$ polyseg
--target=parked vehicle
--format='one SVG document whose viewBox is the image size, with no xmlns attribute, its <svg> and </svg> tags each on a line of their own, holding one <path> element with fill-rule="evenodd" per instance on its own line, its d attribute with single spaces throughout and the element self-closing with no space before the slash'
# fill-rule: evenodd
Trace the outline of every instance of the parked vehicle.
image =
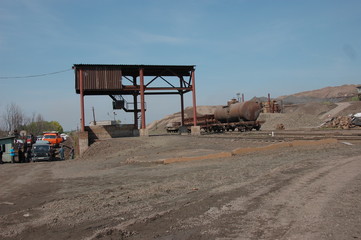
<svg viewBox="0 0 361 240">
<path fill-rule="evenodd" d="M 68 137 L 68 135 L 64 133 L 60 134 L 60 135 L 63 139 L 63 141 L 66 141 Z"/>
<path fill-rule="evenodd" d="M 59 147 L 60 143 L 64 142 L 63 141 L 63 138 L 60 136 L 58 132 L 54 131 L 50 132 L 44 132 L 44 134 L 42 140 L 44 141 L 48 141 L 51 145 L 55 147 Z"/>
<path fill-rule="evenodd" d="M 43 137 L 43 135 L 39 135 L 36 137 L 36 141 L 41 141 Z"/>
<path fill-rule="evenodd" d="M 180 127 L 181 127 L 181 122 L 171 122 L 166 125 L 166 131 L 169 133 L 173 133 L 174 131 L 174 133 L 178 132 Z"/>
<path fill-rule="evenodd" d="M 32 135 L 28 135 L 27 137 L 26 135 L 26 142 L 28 146 L 30 146 L 36 142 L 36 138 Z"/>
<path fill-rule="evenodd" d="M 44 141 L 38 141 L 32 146 L 31 155 L 32 155 L 31 159 L 33 162 L 40 161 L 50 161 L 55 159 L 54 149 L 51 146 L 48 142 Z"/>
</svg>

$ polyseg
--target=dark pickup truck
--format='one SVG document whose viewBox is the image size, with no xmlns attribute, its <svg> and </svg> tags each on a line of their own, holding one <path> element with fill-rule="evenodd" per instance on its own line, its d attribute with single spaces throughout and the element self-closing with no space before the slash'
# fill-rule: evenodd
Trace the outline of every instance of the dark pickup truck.
<svg viewBox="0 0 361 240">
<path fill-rule="evenodd" d="M 32 145 L 32 158 L 31 158 L 33 162 L 40 161 L 50 161 L 54 160 L 54 151 L 50 144 L 46 141 L 37 141 L 36 143 Z"/>
</svg>

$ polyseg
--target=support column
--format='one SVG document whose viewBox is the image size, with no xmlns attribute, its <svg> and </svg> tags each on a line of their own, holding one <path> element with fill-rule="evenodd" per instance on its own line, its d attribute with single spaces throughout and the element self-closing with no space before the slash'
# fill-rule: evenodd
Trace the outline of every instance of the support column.
<svg viewBox="0 0 361 240">
<path fill-rule="evenodd" d="M 196 96 L 195 79 L 195 70 L 192 70 L 191 74 L 192 86 L 192 90 L 193 106 L 193 117 L 194 123 L 193 123 L 195 127 L 197 124 L 197 117 L 196 100 Z"/>
<path fill-rule="evenodd" d="M 181 101 L 181 126 L 184 126 L 184 97 L 183 92 L 180 93 Z"/>
<path fill-rule="evenodd" d="M 81 132 L 84 132 L 85 130 L 85 121 L 84 104 L 84 94 L 83 77 L 83 73 L 81 68 L 79 71 L 79 79 L 80 97 L 80 105 L 81 111 L 80 122 L 81 126 L 80 128 Z"/>
<path fill-rule="evenodd" d="M 184 126 L 184 93 L 181 89 L 179 92 L 180 93 L 181 107 L 181 126 Z M 179 77 L 180 83 L 180 87 L 182 88 L 184 86 L 183 81 L 183 76 L 181 76 Z"/>
<path fill-rule="evenodd" d="M 195 79 L 195 70 L 192 70 L 191 78 L 192 82 L 192 88 L 193 106 L 193 118 L 194 122 L 192 127 L 191 128 L 191 135 L 199 135 L 201 134 L 200 127 L 201 126 L 197 126 L 197 117 L 196 100 L 196 96 Z"/>
<path fill-rule="evenodd" d="M 141 123 L 140 136 L 149 136 L 148 130 L 146 128 L 145 110 L 145 100 L 144 93 L 145 89 L 144 82 L 144 70 L 142 67 L 139 71 L 140 81 L 140 89 L 141 107 Z"/>
<path fill-rule="evenodd" d="M 133 94 L 134 110 L 134 129 L 138 129 L 138 113 L 137 98 L 137 94 Z"/>
<path fill-rule="evenodd" d="M 137 100 L 138 92 L 133 94 L 134 110 L 134 129 L 138 129 L 138 109 Z M 137 86 L 136 78 L 134 75 L 133 80 L 133 86 Z"/>
<path fill-rule="evenodd" d="M 144 70 L 145 69 L 141 68 L 139 73 L 140 77 L 140 88 L 141 106 L 141 128 L 144 129 L 146 128 L 145 113 L 145 106 L 144 87 Z"/>
</svg>

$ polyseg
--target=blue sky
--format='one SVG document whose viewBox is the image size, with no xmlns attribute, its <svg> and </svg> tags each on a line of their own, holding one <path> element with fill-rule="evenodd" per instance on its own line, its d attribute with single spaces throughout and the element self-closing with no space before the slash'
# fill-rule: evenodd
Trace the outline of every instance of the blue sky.
<svg viewBox="0 0 361 240">
<path fill-rule="evenodd" d="M 361 84 L 360 54 L 361 50 L 361 1 L 357 0 L 228 0 L 185 0 L 181 1 L 163 0 L 131 0 L 127 1 L 117 0 L 92 1 L 88 0 L 0 0 L 0 77 L 12 77 L 34 75 L 70 69 L 73 64 L 125 64 L 196 65 L 197 105 L 223 105 L 229 99 L 236 96 L 237 92 L 244 93 L 246 100 L 256 96 L 265 96 L 269 93 L 273 97 L 326 87 L 347 84 Z M 74 83 L 74 74 L 71 70 L 62 73 L 34 78 L 0 78 L 0 115 L 8 104 L 17 103 L 27 115 L 40 112 L 47 121 L 57 120 L 66 130 L 77 129 L 80 116 L 79 95 L 75 94 Z M 148 108 L 146 115 L 147 124 L 166 115 L 179 111 L 179 96 L 145 96 Z M 97 121 L 114 118 L 110 97 L 86 96 L 85 100 L 86 122 L 92 121 L 91 108 L 95 108 Z M 116 119 L 131 123 L 133 115 L 122 111 L 117 111 Z M 186 107 L 191 105 L 191 93 L 185 95 Z"/>
</svg>

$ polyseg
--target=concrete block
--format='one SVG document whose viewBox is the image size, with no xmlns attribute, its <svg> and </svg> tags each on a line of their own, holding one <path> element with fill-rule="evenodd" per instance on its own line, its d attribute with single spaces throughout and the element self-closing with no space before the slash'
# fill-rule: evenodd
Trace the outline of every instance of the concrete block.
<svg viewBox="0 0 361 240">
<path fill-rule="evenodd" d="M 191 135 L 201 135 L 200 126 L 191 126 Z"/>
<path fill-rule="evenodd" d="M 84 132 L 79 132 L 78 137 L 79 154 L 81 155 L 88 149 L 89 145 L 89 139 L 88 132 L 86 131 Z"/>
<path fill-rule="evenodd" d="M 139 129 L 140 138 L 141 137 L 149 137 L 149 133 L 148 129 Z"/>
<path fill-rule="evenodd" d="M 86 125 L 85 130 L 89 132 L 89 139 L 90 143 L 92 143 L 97 140 L 103 140 L 112 138 L 125 137 L 133 137 L 134 135 L 138 133 L 133 131 L 135 131 L 134 126 L 133 124 L 122 124 L 118 125 L 103 125 L 87 126 Z"/>
</svg>

